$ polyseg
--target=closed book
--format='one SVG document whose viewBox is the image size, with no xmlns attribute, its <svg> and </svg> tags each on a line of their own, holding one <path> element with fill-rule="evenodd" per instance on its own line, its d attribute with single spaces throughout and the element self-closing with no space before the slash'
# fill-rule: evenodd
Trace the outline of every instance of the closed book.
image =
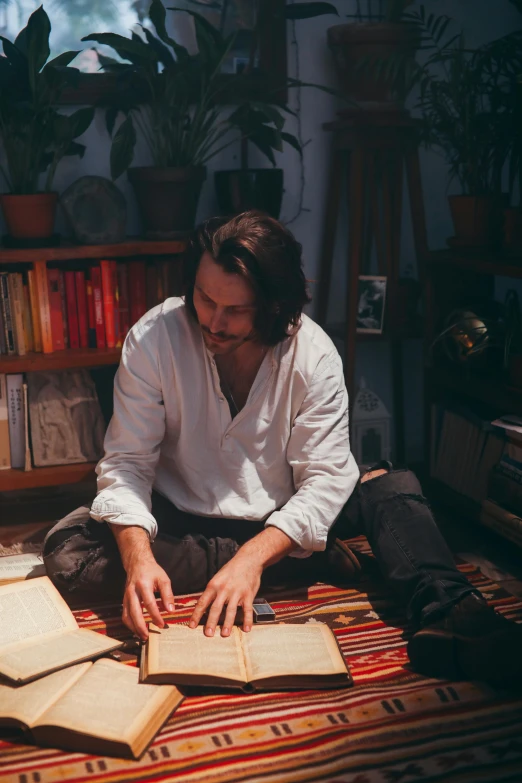
<svg viewBox="0 0 522 783">
<path fill-rule="evenodd" d="M 47 273 L 49 289 L 49 302 L 53 343 L 53 347 L 55 351 L 65 349 L 64 334 L 64 322 L 62 312 L 62 299 L 60 281 L 60 270 L 56 268 L 48 268 Z"/>
<path fill-rule="evenodd" d="M 0 292 L 0 354 L 7 354 L 7 345 L 5 333 L 5 328 L 3 312 L 1 298 L 1 289 Z"/>
<path fill-rule="evenodd" d="M 11 467 L 10 446 L 8 411 L 6 374 L 0 374 L 0 470 L 8 469 Z"/>
<path fill-rule="evenodd" d="M 52 332 L 51 313 L 49 295 L 49 288 L 47 274 L 47 269 L 45 261 L 38 261 L 34 263 L 33 269 L 35 276 L 36 287 L 38 302 L 38 308 L 40 319 L 40 328 L 43 353 L 52 353 L 54 350 L 54 345 Z"/>
<path fill-rule="evenodd" d="M 127 263 L 118 263 L 117 267 L 119 298 L 119 319 L 120 337 L 123 342 L 129 330 L 129 315 L 130 317 L 129 308 L 128 279 Z"/>
<path fill-rule="evenodd" d="M 129 286 L 130 327 L 135 324 L 147 311 L 146 287 L 146 266 L 144 261 L 132 261 L 128 263 Z"/>
<path fill-rule="evenodd" d="M 115 308 L 113 282 L 110 260 L 101 260 L 100 264 L 102 288 L 103 300 L 103 311 L 105 327 L 105 332 L 106 344 L 108 348 L 114 348 L 116 344 L 114 308 Z"/>
<path fill-rule="evenodd" d="M 80 347 L 77 303 L 75 277 L 75 271 L 68 270 L 64 272 L 65 280 L 65 286 L 67 310 L 67 317 L 69 341 L 69 345 L 71 349 L 77 349 Z"/>
<path fill-rule="evenodd" d="M 66 298 L 65 277 L 65 274 L 63 270 L 59 270 L 59 277 L 60 293 L 62 309 L 62 317 L 64 341 L 64 346 L 66 349 L 70 347 L 69 333 L 68 326 L 67 307 Z"/>
<path fill-rule="evenodd" d="M 24 304 L 22 275 L 19 273 L 9 273 L 8 277 L 9 295 L 11 306 L 12 321 L 15 339 L 16 353 L 21 356 L 27 354 L 24 329 L 23 316 L 23 312 Z"/>
<path fill-rule="evenodd" d="M 507 525 L 501 520 L 494 516 L 489 514 L 483 509 L 479 516 L 479 520 L 482 524 L 498 533 L 519 546 L 522 546 L 522 532 Z"/>
<path fill-rule="evenodd" d="M 86 348 L 89 346 L 88 335 L 88 324 L 87 301 L 85 274 L 84 270 L 76 270 L 75 275 L 77 305 L 80 348 Z"/>
<path fill-rule="evenodd" d="M 28 403 L 28 394 L 27 383 L 23 383 L 24 421 L 24 470 L 28 471 L 32 469 L 32 465 L 29 436 L 29 426 Z"/>
<path fill-rule="evenodd" d="M 86 277 L 85 283 L 86 289 L 87 312 L 88 328 L 88 348 L 97 348 L 96 339 L 96 323 L 94 301 L 92 281 L 89 277 Z"/>
<path fill-rule="evenodd" d="M 106 347 L 105 329 L 104 318 L 103 297 L 101 275 L 101 271 L 99 266 L 93 266 L 90 271 L 93 291 L 93 296 L 95 316 L 96 344 L 96 348 L 101 349 Z"/>
<path fill-rule="evenodd" d="M 16 353 L 16 347 L 9 291 L 8 272 L 0 272 L 0 303 L 2 308 L 5 340 L 6 340 L 7 353 L 11 355 Z"/>
<path fill-rule="evenodd" d="M 25 466 L 25 421 L 23 379 L 23 374 L 7 374 L 7 390 L 8 410 L 9 432 L 11 467 L 24 470 Z"/>
<path fill-rule="evenodd" d="M 119 284 L 117 270 L 117 264 L 115 260 L 110 260 L 110 266 L 114 303 L 114 323 L 115 343 L 115 347 L 122 347 L 122 340 L 120 335 L 119 314 Z"/>
<path fill-rule="evenodd" d="M 23 312 L 24 332 L 26 343 L 27 352 L 33 352 L 35 348 L 33 327 L 32 322 L 31 308 L 30 301 L 28 284 L 24 282 L 23 286 L 24 308 Z"/>
<path fill-rule="evenodd" d="M 495 468 L 492 472 L 490 477 L 488 489 L 488 497 L 500 505 L 506 508 L 515 514 L 522 514 L 522 485 L 511 477 L 501 473 Z"/>
<path fill-rule="evenodd" d="M 494 517 L 507 526 L 517 531 L 522 537 L 522 516 L 513 513 L 491 500 L 487 498 L 482 501 L 482 510 L 487 514 Z"/>
<path fill-rule="evenodd" d="M 42 352 L 42 342 L 40 318 L 35 271 L 31 268 L 27 273 L 30 304 L 31 310 L 31 320 L 33 332 L 34 350 L 37 352 Z"/>
</svg>

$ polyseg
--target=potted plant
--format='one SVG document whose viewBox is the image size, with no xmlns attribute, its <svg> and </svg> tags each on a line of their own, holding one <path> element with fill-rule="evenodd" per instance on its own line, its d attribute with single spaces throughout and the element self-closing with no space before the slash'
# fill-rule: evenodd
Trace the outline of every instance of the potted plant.
<svg viewBox="0 0 522 783">
<path fill-rule="evenodd" d="M 112 178 L 116 179 L 127 170 L 141 209 L 147 236 L 154 238 L 172 238 L 185 233 L 193 227 L 201 187 L 206 175 L 206 163 L 224 148 L 237 142 L 237 135 L 252 142 L 275 164 L 273 150 L 280 151 L 285 141 L 300 152 L 298 140 L 285 131 L 284 107 L 276 107 L 275 102 L 259 99 L 259 89 L 255 98 L 225 112 L 217 101 L 223 90 L 221 66 L 233 43 L 234 35 L 224 35 L 197 12 L 181 9 L 167 9 L 191 14 L 194 21 L 198 52 L 193 54 L 168 34 L 166 28 L 166 10 L 160 0 L 152 0 L 148 14 L 155 32 L 143 27 L 143 38 L 135 34 L 130 38 L 110 33 L 96 33 L 81 39 L 110 46 L 126 63 L 98 54 L 102 68 L 120 74 L 122 88 L 107 111 L 107 127 L 113 138 L 110 157 Z M 153 166 L 131 168 L 138 128 L 142 133 L 151 154 Z M 247 72 L 232 76 L 226 90 L 243 95 L 248 93 L 250 76 Z M 119 111 L 126 117 L 114 133 L 115 121 Z"/>
<path fill-rule="evenodd" d="M 367 0 L 363 10 L 362 0 L 356 0 L 356 14 L 346 15 L 354 21 L 333 26 L 327 30 L 327 38 L 341 85 L 346 97 L 361 108 L 394 111 L 402 108 L 408 91 L 409 77 L 419 42 L 416 28 L 404 15 L 405 10 L 414 0 Z"/>
<path fill-rule="evenodd" d="M 82 108 L 69 115 L 58 112 L 55 107 L 62 92 L 78 74 L 77 70 L 68 66 L 79 52 L 66 52 L 49 61 L 49 38 L 51 27 L 46 11 L 41 6 L 30 17 L 26 26 L 12 42 L 0 35 L 5 56 L 0 58 L 0 138 L 3 149 L 4 161 L 0 168 L 9 192 L 0 195 L 0 200 L 6 221 L 9 241 L 13 244 L 39 244 L 53 236 L 57 194 L 52 188 L 55 172 L 60 161 L 67 155 L 83 155 L 85 147 L 74 140 L 86 131 L 92 120 L 94 112 L 93 108 Z"/>
</svg>

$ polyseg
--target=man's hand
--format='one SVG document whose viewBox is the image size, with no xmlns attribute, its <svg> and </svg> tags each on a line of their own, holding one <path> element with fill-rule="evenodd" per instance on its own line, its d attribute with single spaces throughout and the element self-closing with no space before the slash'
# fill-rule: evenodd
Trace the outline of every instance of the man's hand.
<svg viewBox="0 0 522 783">
<path fill-rule="evenodd" d="M 227 608 L 221 631 L 221 637 L 229 636 L 234 623 L 238 606 L 243 607 L 243 631 L 250 632 L 253 622 L 253 600 L 258 592 L 264 567 L 275 563 L 294 549 L 296 545 L 285 533 L 274 527 L 268 527 L 241 547 L 234 557 L 210 580 L 205 590 L 197 602 L 188 626 L 195 629 L 206 610 L 210 607 L 208 618 L 205 625 L 205 635 L 213 636 L 223 608 Z"/>
<path fill-rule="evenodd" d="M 148 630 L 143 615 L 142 604 L 146 607 L 153 622 L 159 627 L 164 627 L 164 622 L 158 609 L 154 593 L 159 591 L 165 611 L 174 611 L 174 598 L 169 577 L 166 573 L 158 564 L 153 556 L 147 532 L 141 528 L 131 526 L 111 525 L 121 554 L 122 560 L 127 576 L 127 580 L 123 600 L 123 608 L 122 619 L 125 625 L 144 641 L 148 638 Z"/>
</svg>

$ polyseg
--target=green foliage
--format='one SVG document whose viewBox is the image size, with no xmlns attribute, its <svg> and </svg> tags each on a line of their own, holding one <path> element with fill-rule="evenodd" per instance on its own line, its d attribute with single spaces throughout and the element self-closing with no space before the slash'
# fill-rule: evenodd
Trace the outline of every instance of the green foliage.
<svg viewBox="0 0 522 783">
<path fill-rule="evenodd" d="M 364 7 L 360 0 L 356 0 L 356 13 L 347 15 L 350 18 L 354 18 L 359 22 L 383 22 L 394 23 L 401 22 L 403 18 L 403 14 L 406 8 L 413 3 L 413 0 L 366 0 Z"/>
<path fill-rule="evenodd" d="M 47 171 L 44 190 L 51 190 L 57 166 L 63 157 L 69 155 L 83 155 L 85 147 L 75 141 L 90 125 L 95 111 L 91 108 L 83 108 L 67 116 L 56 111 L 55 106 L 64 89 L 75 80 L 78 71 L 68 65 L 79 52 L 66 52 L 49 61 L 49 38 L 51 27 L 46 11 L 41 6 L 31 15 L 25 28 L 19 33 L 14 42 L 0 35 L 5 57 L 0 57 L 0 134 L 6 164 L 0 167 L 11 193 L 22 194 L 38 192 L 41 175 Z"/>
<path fill-rule="evenodd" d="M 106 113 L 107 127 L 113 139 L 111 151 L 111 176 L 116 180 L 132 163 L 137 129 L 141 132 L 150 150 L 154 165 L 160 167 L 203 166 L 222 149 L 237 141 L 238 136 L 251 142 L 275 165 L 274 152 L 282 150 L 285 141 L 301 153 L 299 142 L 293 135 L 283 131 L 288 107 L 277 105 L 275 86 L 266 87 L 261 79 L 248 72 L 228 77 L 227 92 L 244 96 L 250 94 L 253 81 L 256 87 L 256 100 L 246 100 L 227 114 L 218 102 L 223 89 L 222 66 L 234 43 L 234 35 L 224 35 L 197 12 L 175 7 L 166 9 L 160 0 L 152 0 L 149 15 L 154 31 L 143 27 L 141 36 L 134 33 L 129 38 L 111 33 L 94 33 L 81 39 L 109 46 L 128 63 L 123 64 L 97 53 L 104 70 L 117 73 L 120 87 Z M 166 10 L 191 14 L 193 19 L 198 50 L 194 55 L 166 32 Z M 337 13 L 330 3 L 299 3 L 291 6 L 298 19 L 327 13 Z M 114 134 L 115 122 L 119 111 L 126 116 Z M 300 82 L 288 79 L 285 86 L 298 86 Z"/>
</svg>

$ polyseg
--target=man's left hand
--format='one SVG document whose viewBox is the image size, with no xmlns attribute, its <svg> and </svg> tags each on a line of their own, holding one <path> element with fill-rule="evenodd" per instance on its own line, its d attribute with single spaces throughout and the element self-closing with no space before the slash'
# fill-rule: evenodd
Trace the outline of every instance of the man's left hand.
<svg viewBox="0 0 522 783">
<path fill-rule="evenodd" d="M 197 602 L 189 623 L 190 628 L 195 628 L 206 611 L 210 606 L 208 617 L 205 626 L 205 635 L 213 636 L 223 609 L 226 605 L 226 612 L 221 631 L 221 637 L 229 636 L 235 620 L 237 610 L 240 605 L 243 609 L 243 630 L 247 632 L 251 629 L 253 621 L 253 600 L 259 589 L 263 569 L 260 564 L 248 556 L 243 554 L 240 550 L 209 582 L 205 590 Z"/>
</svg>

